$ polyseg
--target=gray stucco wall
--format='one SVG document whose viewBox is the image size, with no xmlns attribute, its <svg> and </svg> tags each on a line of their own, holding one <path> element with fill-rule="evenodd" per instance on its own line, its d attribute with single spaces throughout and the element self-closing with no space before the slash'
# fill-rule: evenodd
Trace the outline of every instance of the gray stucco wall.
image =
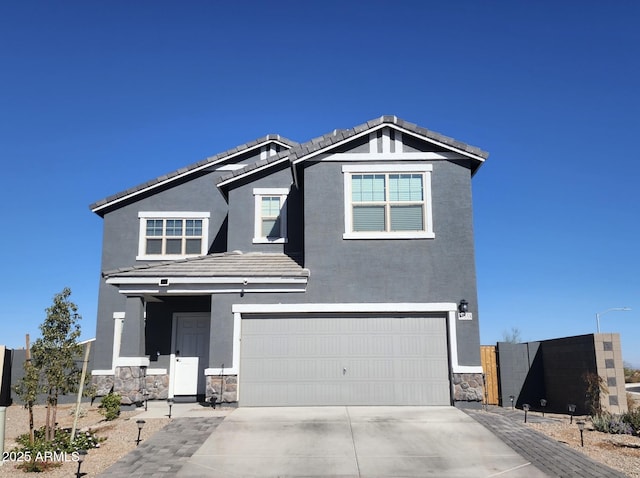
<svg viewBox="0 0 640 478">
<path fill-rule="evenodd" d="M 26 350 L 24 349 L 7 349 L 7 353 L 10 358 L 11 366 L 9 370 L 5 370 L 5 373 L 9 372 L 10 377 L 9 381 L 11 386 L 10 393 L 11 401 L 15 404 L 23 405 L 23 403 L 12 389 L 24 376 L 24 367 L 26 359 Z M 58 403 L 63 404 L 67 404 L 76 403 L 77 398 L 77 394 L 67 394 L 58 396 Z M 93 343 L 90 351 L 87 370 L 93 370 L 93 360 L 94 350 Z M 46 394 L 39 394 L 36 401 L 37 404 L 45 404 L 46 400 Z M 84 354 L 76 360 L 79 368 L 82 368 L 82 362 L 84 359 Z M 92 397 L 83 397 L 81 402 L 90 402 Z"/>
<path fill-rule="evenodd" d="M 342 164 L 337 162 L 311 164 L 304 169 L 305 265 L 312 271 L 307 294 L 308 301 L 343 302 L 456 302 L 466 299 L 474 316 L 473 321 L 456 321 L 458 341 L 458 356 L 460 365 L 480 365 L 480 353 L 477 299 L 472 219 L 470 174 L 468 169 L 445 161 L 433 162 L 432 179 L 433 219 L 435 239 L 395 240 L 344 240 L 344 189 Z"/>
<path fill-rule="evenodd" d="M 621 353 L 617 360 L 612 360 L 608 370 L 604 362 L 600 367 L 597 362 L 601 353 L 596 347 L 605 341 L 604 334 L 585 335 L 518 344 L 498 343 L 498 358 L 499 364 L 501 405 L 510 406 L 509 395 L 515 395 L 517 407 L 527 402 L 535 410 L 540 410 L 540 399 L 547 399 L 546 411 L 566 414 L 569 404 L 576 404 L 576 414 L 580 415 L 589 413 L 590 397 L 587 396 L 587 384 L 584 374 L 599 374 L 603 379 L 623 375 Z M 626 411 L 626 401 L 619 399 L 625 394 L 622 388 L 618 390 L 618 379 L 607 384 L 609 392 L 601 397 L 601 403 L 604 409 L 617 413 Z M 614 333 L 605 339 L 613 344 L 619 339 Z M 611 399 L 612 395 L 616 397 L 615 404 Z"/>
<path fill-rule="evenodd" d="M 542 356 L 539 342 L 518 343 L 498 342 L 497 350 L 500 378 L 500 404 L 505 407 L 511 406 L 510 396 L 514 397 L 513 405 L 521 407 L 524 402 L 533 405 L 546 396 L 541 368 L 542 364 Z"/>
<path fill-rule="evenodd" d="M 471 179 L 468 165 L 445 161 L 433 161 L 431 180 L 435 239 L 395 240 L 345 240 L 342 236 L 344 232 L 344 197 L 342 164 L 337 162 L 308 163 L 298 170 L 301 189 L 293 188 L 290 170 L 286 164 L 264 176 L 252 176 L 250 181 L 237 181 L 228 193 L 230 206 L 227 223 L 227 202 L 215 185 L 216 174 L 208 174 L 137 200 L 105 214 L 104 225 L 102 271 L 135 265 L 138 248 L 139 211 L 210 211 L 209 242 L 228 228 L 227 250 L 283 252 L 293 255 L 303 254 L 303 266 L 311 270 L 307 292 L 284 294 L 215 294 L 210 298 L 211 308 L 199 301 L 192 310 L 212 311 L 210 367 L 231 364 L 233 323 L 231 305 L 235 303 L 374 302 L 455 302 L 466 299 L 474 318 L 470 321 L 456 320 L 458 359 L 460 365 L 480 365 L 480 353 L 472 210 Z M 288 204 L 288 244 L 253 244 L 255 208 L 253 188 L 291 188 Z M 95 369 L 111 368 L 113 327 L 113 311 L 125 311 L 125 297 L 101 279 L 99 297 Z M 166 350 L 166 336 L 162 337 L 161 327 L 147 325 L 146 353 Z M 171 307 L 162 313 L 159 305 L 149 305 L 147 317 L 165 324 Z M 364 139 L 356 150 L 367 148 Z M 158 366 L 164 366 L 163 351 Z M 170 328 L 164 332 L 170 336 Z"/>
<path fill-rule="evenodd" d="M 103 221 L 103 248 L 101 270 L 108 271 L 123 267 L 130 267 L 137 264 L 136 257 L 138 253 L 140 225 L 138 215 L 139 211 L 195 211 L 210 212 L 209 225 L 209 246 L 216 240 L 219 230 L 225 227 L 227 212 L 227 202 L 216 186 L 216 181 L 221 173 L 210 173 L 140 199 L 105 214 Z M 125 296 L 119 293 L 116 287 L 106 284 L 102 278 L 100 280 L 96 334 L 97 340 L 95 346 L 95 369 L 107 369 L 111 367 L 113 345 L 112 341 L 114 324 L 113 312 L 125 312 Z"/>
<path fill-rule="evenodd" d="M 229 192 L 228 251 L 239 250 L 245 252 L 259 252 L 301 254 L 303 250 L 302 241 L 302 227 L 303 221 L 301 207 L 302 200 L 299 191 L 292 183 L 292 176 L 287 162 L 265 176 L 251 177 L 249 181 L 239 181 Z M 287 243 L 253 243 L 255 223 L 255 197 L 252 191 L 256 188 L 281 188 L 290 190 L 286 206 L 287 212 Z"/>
</svg>

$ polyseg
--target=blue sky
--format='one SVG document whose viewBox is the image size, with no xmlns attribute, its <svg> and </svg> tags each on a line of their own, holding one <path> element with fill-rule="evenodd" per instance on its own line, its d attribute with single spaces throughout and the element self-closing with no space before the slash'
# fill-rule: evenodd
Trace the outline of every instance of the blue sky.
<svg viewBox="0 0 640 478">
<path fill-rule="evenodd" d="M 638 187 L 640 161 L 637 144 L 640 107 L 640 3 L 633 1 L 513 1 L 372 1 L 301 2 L 31 1 L 0 4 L 0 143 L 2 162 L 0 201 L 4 226 L 0 251 L 3 331 L 0 342 L 12 347 L 23 346 L 25 332 L 35 337 L 54 294 L 69 286 L 82 315 L 83 339 L 94 336 L 101 249 L 101 219 L 87 209 L 90 203 L 265 134 L 276 133 L 301 142 L 338 128 L 348 128 L 384 114 L 392 114 L 489 151 L 489 159 L 474 178 L 476 253 L 482 343 L 493 344 L 514 326 L 526 341 L 596 332 L 595 314 L 613 307 L 632 307 L 632 311 L 606 313 L 601 320 L 601 331 L 621 333 L 624 359 L 640 368 L 640 284 Z"/>
</svg>

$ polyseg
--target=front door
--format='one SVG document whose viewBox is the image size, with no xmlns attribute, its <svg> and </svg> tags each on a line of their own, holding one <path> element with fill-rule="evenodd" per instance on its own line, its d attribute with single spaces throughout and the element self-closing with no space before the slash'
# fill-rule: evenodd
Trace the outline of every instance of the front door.
<svg viewBox="0 0 640 478">
<path fill-rule="evenodd" d="M 210 316 L 207 312 L 203 314 L 177 314 L 174 319 L 175 323 L 175 335 L 173 351 L 175 355 L 175 364 L 173 382 L 173 395 L 203 395 L 205 391 L 205 380 L 204 371 L 208 364 L 209 334 Z"/>
</svg>

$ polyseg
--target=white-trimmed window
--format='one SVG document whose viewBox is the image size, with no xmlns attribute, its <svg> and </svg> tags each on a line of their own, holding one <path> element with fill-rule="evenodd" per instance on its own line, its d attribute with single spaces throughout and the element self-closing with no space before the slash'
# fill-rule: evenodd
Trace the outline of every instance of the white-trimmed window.
<svg viewBox="0 0 640 478">
<path fill-rule="evenodd" d="M 255 188 L 253 192 L 255 200 L 255 223 L 253 243 L 283 243 L 287 242 L 287 226 L 286 203 L 289 190 L 285 188 Z"/>
<path fill-rule="evenodd" d="M 345 204 L 345 239 L 368 239 L 389 238 L 406 239 L 435 237 L 433 232 L 431 202 L 431 176 L 432 166 L 428 164 L 415 165 L 411 164 L 393 165 L 343 165 Z"/>
<path fill-rule="evenodd" d="M 176 259 L 202 255 L 206 255 L 208 243 L 208 225 L 210 213 L 206 212 L 139 212 L 140 226 L 138 260 L 169 259 Z"/>
</svg>

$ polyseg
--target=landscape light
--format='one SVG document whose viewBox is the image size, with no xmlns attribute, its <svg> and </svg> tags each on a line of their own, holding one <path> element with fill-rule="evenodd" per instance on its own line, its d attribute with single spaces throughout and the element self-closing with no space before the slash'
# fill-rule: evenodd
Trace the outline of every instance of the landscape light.
<svg viewBox="0 0 640 478">
<path fill-rule="evenodd" d="M 141 431 L 144 426 L 145 423 L 147 423 L 143 420 L 137 420 L 136 422 L 138 429 L 138 433 L 136 441 L 136 446 L 138 446 L 141 440 L 140 438 L 141 434 Z"/>
<path fill-rule="evenodd" d="M 578 420 L 577 423 L 580 433 L 581 441 L 581 447 L 584 447 L 583 434 L 585 423 L 583 420 Z"/>
</svg>

